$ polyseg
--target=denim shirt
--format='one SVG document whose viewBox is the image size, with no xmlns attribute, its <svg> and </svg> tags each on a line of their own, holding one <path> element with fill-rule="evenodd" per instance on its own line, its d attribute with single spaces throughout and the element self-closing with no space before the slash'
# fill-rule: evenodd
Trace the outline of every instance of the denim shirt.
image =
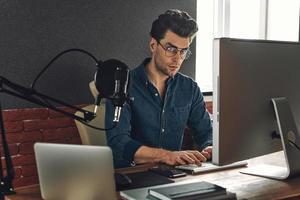
<svg viewBox="0 0 300 200">
<path fill-rule="evenodd" d="M 174 151 L 177 151 L 181 149 L 185 127 L 188 126 L 192 131 L 193 137 L 200 150 L 212 144 L 212 129 L 210 117 L 206 109 L 204 100 L 197 83 L 190 78 L 178 72 L 174 77 L 170 77 L 167 81 L 165 95 L 163 99 L 160 96 L 158 91 L 154 85 L 148 80 L 145 68 L 150 59 L 146 59 L 141 65 L 130 71 L 131 84 L 129 90 L 129 95 L 132 100 L 123 107 L 119 124 L 116 128 L 106 132 L 107 141 L 113 152 L 115 168 L 131 166 L 135 152 L 143 145 Z M 113 118 L 114 110 L 111 101 L 106 101 L 106 114 L 105 123 L 106 127 L 111 127 Z"/>
</svg>

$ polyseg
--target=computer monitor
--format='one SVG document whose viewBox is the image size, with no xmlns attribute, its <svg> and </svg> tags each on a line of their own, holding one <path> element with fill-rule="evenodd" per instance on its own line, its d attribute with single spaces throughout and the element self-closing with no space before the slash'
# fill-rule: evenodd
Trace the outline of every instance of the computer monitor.
<svg viewBox="0 0 300 200">
<path fill-rule="evenodd" d="M 297 161 L 300 155 L 299 145 L 300 147 L 299 133 L 296 126 L 300 127 L 300 43 L 294 42 L 236 39 L 230 38 L 220 38 L 214 40 L 214 44 L 213 79 L 214 83 L 213 98 L 213 163 L 222 165 L 259 156 L 281 150 L 283 146 L 288 168 L 281 168 L 274 174 L 267 174 L 273 171 L 267 168 L 267 172 L 263 172 L 258 175 L 274 178 L 284 179 L 300 172 L 300 162 Z M 281 135 L 281 140 L 276 137 Z"/>
</svg>

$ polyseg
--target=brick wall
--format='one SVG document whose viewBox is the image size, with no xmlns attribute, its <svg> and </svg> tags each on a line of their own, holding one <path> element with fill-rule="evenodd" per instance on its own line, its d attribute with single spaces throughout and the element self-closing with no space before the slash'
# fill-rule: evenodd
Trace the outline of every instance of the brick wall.
<svg viewBox="0 0 300 200">
<path fill-rule="evenodd" d="M 212 101 L 208 101 L 207 103 L 206 101 L 206 107 L 209 113 L 212 114 L 213 112 L 213 104 L 212 106 L 213 102 Z"/>
<path fill-rule="evenodd" d="M 34 108 L 32 109 L 15 109 L 3 111 L 4 124 L 7 134 L 6 136 L 15 172 L 15 178 L 12 185 L 16 188 L 17 187 L 38 184 L 38 178 L 33 146 L 35 142 L 48 142 L 55 143 L 78 144 L 82 144 L 77 129 L 73 120 L 61 114 L 45 108 Z M 184 145 L 191 144 L 191 138 L 189 134 L 187 130 Z M 212 102 L 206 102 L 206 106 L 209 112 L 212 113 Z M 3 149 L 1 145 L 2 166 L 5 166 Z M 69 112 L 71 110 L 64 109 Z"/>
<path fill-rule="evenodd" d="M 73 120 L 64 116 L 61 114 L 45 108 L 35 108 L 31 109 L 15 109 L 3 111 L 4 124 L 7 134 L 6 136 L 15 172 L 15 178 L 13 182 L 14 188 L 27 185 L 38 184 L 38 178 L 33 146 L 35 142 L 67 143 L 68 144 L 81 144 L 81 142 L 77 129 Z M 2 166 L 5 166 L 3 149 L 1 145 Z"/>
</svg>

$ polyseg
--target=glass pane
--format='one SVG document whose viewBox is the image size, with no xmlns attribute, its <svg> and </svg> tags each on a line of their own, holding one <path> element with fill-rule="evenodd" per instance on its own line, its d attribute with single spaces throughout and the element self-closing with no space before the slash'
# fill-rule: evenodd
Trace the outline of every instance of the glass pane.
<svg viewBox="0 0 300 200">
<path fill-rule="evenodd" d="M 269 0 L 269 4 L 268 27 L 268 39 L 273 40 L 296 41 L 298 41 L 299 21 L 299 0 Z"/>
<path fill-rule="evenodd" d="M 197 21 L 199 30 L 198 30 L 196 38 L 196 74 L 195 78 L 202 92 L 212 92 L 212 57 L 213 31 L 213 18 L 214 20 L 213 13 L 214 15 L 213 8 L 213 0 L 197 0 Z"/>
<path fill-rule="evenodd" d="M 260 9 L 260 0 L 230 0 L 230 37 L 236 38 L 240 38 L 255 39 L 259 38 L 259 31 Z"/>
</svg>

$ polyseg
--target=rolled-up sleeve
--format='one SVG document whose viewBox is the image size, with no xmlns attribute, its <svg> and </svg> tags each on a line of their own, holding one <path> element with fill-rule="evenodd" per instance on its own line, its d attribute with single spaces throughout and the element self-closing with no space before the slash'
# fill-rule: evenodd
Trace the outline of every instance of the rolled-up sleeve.
<svg viewBox="0 0 300 200">
<path fill-rule="evenodd" d="M 125 105 L 122 109 L 121 113 L 120 120 L 116 128 L 112 129 L 113 130 L 106 131 L 107 142 L 109 147 L 111 148 L 113 153 L 114 163 L 115 168 L 123 167 L 127 167 L 131 165 L 134 159 L 134 155 L 137 150 L 142 144 L 138 141 L 131 138 L 131 110 L 129 105 L 125 103 Z M 113 126 L 114 111 L 114 107 L 109 99 L 106 101 L 105 124 L 106 128 L 109 128 Z"/>
</svg>

